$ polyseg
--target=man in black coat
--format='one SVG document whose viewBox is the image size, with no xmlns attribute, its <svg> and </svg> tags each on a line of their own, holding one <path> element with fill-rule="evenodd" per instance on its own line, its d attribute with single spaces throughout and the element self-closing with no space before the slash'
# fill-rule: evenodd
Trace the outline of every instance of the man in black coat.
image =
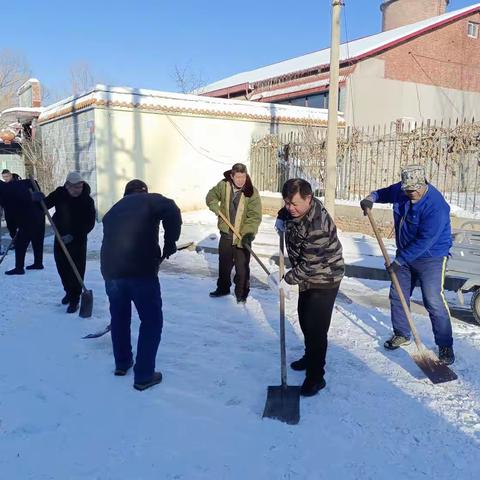
<svg viewBox="0 0 480 480">
<path fill-rule="evenodd" d="M 16 223 L 8 208 L 4 208 L 4 213 L 5 219 L 10 236 L 12 239 L 14 238 L 18 228 Z M 2 170 L 2 178 L 3 182 L 7 183 L 15 181 L 21 180 L 21 178 L 17 173 L 12 173 L 7 169 Z M 10 248 L 13 249 L 15 244 L 13 242 Z M 0 217 L 1 219 L 1 214 Z"/>
<path fill-rule="evenodd" d="M 66 247 L 83 280 L 86 267 L 87 236 L 94 227 L 96 218 L 94 202 L 90 195 L 91 189 L 78 172 L 70 172 L 67 177 L 65 184 L 49 194 L 45 199 L 45 203 L 48 209 L 55 207 L 55 212 L 52 219 L 59 232 Z M 62 304 L 68 304 L 67 313 L 74 313 L 78 308 L 81 291 L 81 287 L 59 243 L 55 237 L 54 250 L 54 256 L 57 268 L 65 293 Z"/>
<path fill-rule="evenodd" d="M 26 251 L 30 243 L 32 243 L 34 258 L 34 263 L 26 267 L 27 270 L 39 270 L 43 269 L 43 248 L 45 229 L 45 215 L 40 205 L 33 201 L 32 196 L 32 185 L 31 180 L 18 180 L 20 181 L 0 182 L 0 203 L 9 213 L 13 219 L 18 229 L 16 234 L 15 249 L 15 268 L 4 273 L 8 275 L 22 275 L 25 273 L 24 266 Z"/>
<path fill-rule="evenodd" d="M 138 339 L 136 360 L 134 370 L 134 389 L 143 390 L 161 382 L 162 378 L 161 372 L 155 372 L 155 361 L 163 325 L 162 302 L 158 273 L 160 262 L 176 252 L 176 242 L 179 237 L 182 223 L 180 211 L 174 201 L 159 194 L 149 193 L 147 186 L 142 180 L 132 180 L 126 185 L 123 199 L 116 203 L 105 215 L 103 219 L 104 234 L 101 250 L 101 271 L 105 281 L 107 294 L 109 298 L 111 318 L 111 334 L 116 368 L 115 375 L 124 376 L 133 364 L 130 326 L 131 322 L 131 302 L 135 305 L 141 322 Z M 159 245 L 159 225 L 162 221 L 164 232 L 164 247 L 162 255 Z"/>
</svg>

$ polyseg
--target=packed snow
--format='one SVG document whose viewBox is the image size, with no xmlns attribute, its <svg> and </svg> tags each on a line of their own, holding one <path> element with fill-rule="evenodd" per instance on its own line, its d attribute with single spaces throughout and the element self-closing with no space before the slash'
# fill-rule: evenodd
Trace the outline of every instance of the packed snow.
<svg viewBox="0 0 480 480">
<path fill-rule="evenodd" d="M 51 252 L 51 237 L 46 243 L 45 269 L 17 277 L 0 276 L 3 303 L 0 316 L 0 478 L 25 480 L 192 479 L 466 479 L 479 478 L 480 408 L 480 326 L 454 319 L 457 381 L 435 386 L 424 378 L 408 354 L 415 346 L 387 353 L 381 345 L 390 332 L 388 283 L 347 278 L 343 281 L 332 321 L 326 372 L 327 387 L 314 397 L 301 400 L 301 421 L 295 427 L 262 417 L 268 385 L 280 384 L 278 294 L 267 287 L 266 276 L 252 258 L 252 292 L 245 306 L 237 305 L 233 296 L 211 300 L 207 293 L 215 288 L 218 257 L 205 246 L 215 247 L 217 234 L 213 213 L 185 213 L 181 242 L 193 240 L 205 250 L 182 250 L 161 265 L 160 277 L 164 306 L 164 331 L 156 362 L 165 377 L 161 384 L 141 393 L 132 388 L 133 374 L 115 378 L 110 336 L 84 341 L 81 336 L 102 328 L 109 322 L 108 303 L 99 269 L 99 252 L 102 230 L 99 224 L 90 237 L 86 284 L 95 294 L 94 315 L 90 320 L 67 314 L 59 302 L 63 294 Z M 298 324 L 295 295 L 287 301 L 287 361 L 295 360 L 303 354 L 303 340 Z M 346 259 L 376 263 L 379 253 L 364 236 L 342 234 Z M 264 217 L 263 228 L 254 245 L 270 268 L 274 268 L 265 252 L 276 247 L 272 217 Z M 430 324 L 422 306 L 414 303 L 414 317 L 427 348 L 434 348 Z M 288 371 L 289 384 L 298 385 L 304 380 L 301 372 Z M 13 255 L 7 255 L 1 271 L 13 267 Z M 138 318 L 135 313 L 132 328 L 134 340 L 138 331 Z"/>
</svg>

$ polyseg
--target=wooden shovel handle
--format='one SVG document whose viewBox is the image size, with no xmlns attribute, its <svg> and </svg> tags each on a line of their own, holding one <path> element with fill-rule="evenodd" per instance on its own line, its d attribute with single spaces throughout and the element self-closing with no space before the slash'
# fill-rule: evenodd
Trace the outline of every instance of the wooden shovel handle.
<svg viewBox="0 0 480 480">
<path fill-rule="evenodd" d="M 242 236 L 240 234 L 226 217 L 219 209 L 218 214 L 222 219 L 225 222 L 235 235 L 240 241 L 242 240 Z M 270 271 L 267 268 L 254 252 L 248 245 L 244 245 L 244 246 L 251 254 L 259 264 L 263 270 L 264 270 L 267 275 L 270 275 Z"/>
</svg>

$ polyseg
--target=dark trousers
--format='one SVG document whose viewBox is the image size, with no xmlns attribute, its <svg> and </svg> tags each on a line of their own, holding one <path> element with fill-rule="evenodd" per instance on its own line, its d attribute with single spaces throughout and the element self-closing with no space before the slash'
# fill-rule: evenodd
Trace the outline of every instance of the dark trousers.
<svg viewBox="0 0 480 480">
<path fill-rule="evenodd" d="M 12 239 L 14 238 L 17 231 L 18 227 L 17 223 L 14 217 L 10 214 L 9 210 L 4 209 L 5 220 L 7 225 L 7 228 Z"/>
<path fill-rule="evenodd" d="M 315 381 L 323 379 L 325 371 L 324 369 L 328 342 L 327 336 L 331 321 L 332 313 L 339 286 L 334 288 L 324 289 L 310 289 L 299 293 L 298 308 L 298 313 L 300 325 L 304 336 L 305 344 L 306 372 L 306 377 Z"/>
<path fill-rule="evenodd" d="M 449 309 L 444 294 L 444 283 L 447 257 L 430 257 L 422 258 L 401 267 L 396 274 L 408 306 L 410 306 L 410 299 L 417 281 L 420 283 L 424 305 L 429 314 L 436 344 L 440 346 L 453 346 L 451 319 Z M 397 292 L 392 284 L 390 289 L 391 317 L 394 333 L 409 338 L 411 331 Z"/>
<path fill-rule="evenodd" d="M 219 244 L 219 275 L 217 283 L 217 288 L 223 292 L 229 292 L 231 285 L 231 276 L 232 268 L 235 267 L 235 271 L 234 280 L 236 297 L 247 298 L 250 288 L 250 270 L 249 266 L 250 258 L 250 252 L 246 249 L 237 247 L 232 244 L 232 236 L 221 233 Z"/>
<path fill-rule="evenodd" d="M 69 298 L 74 300 L 79 298 L 82 290 L 81 286 L 73 271 L 73 270 L 57 240 L 55 240 L 54 247 L 54 257 L 57 269 L 59 275 L 64 289 Z M 86 259 L 87 239 L 74 240 L 66 246 L 66 247 L 82 279 L 84 279 L 86 264 Z"/>
<path fill-rule="evenodd" d="M 136 360 L 134 369 L 135 383 L 145 383 L 152 379 L 155 369 L 155 361 L 158 348 L 161 338 L 163 324 L 162 303 L 159 280 L 157 276 L 135 278 L 126 278 L 106 280 L 106 291 L 110 303 L 111 325 L 111 335 L 116 368 L 126 369 L 132 364 L 133 358 L 131 340 L 131 303 L 135 305 L 141 322 L 139 331 Z"/>
<path fill-rule="evenodd" d="M 42 221 L 32 223 L 26 227 L 22 225 L 18 228 L 16 241 L 15 242 L 15 266 L 19 269 L 24 269 L 26 251 L 31 241 L 34 257 L 34 265 L 43 265 L 43 251 L 45 231 L 45 223 L 43 218 Z"/>
</svg>

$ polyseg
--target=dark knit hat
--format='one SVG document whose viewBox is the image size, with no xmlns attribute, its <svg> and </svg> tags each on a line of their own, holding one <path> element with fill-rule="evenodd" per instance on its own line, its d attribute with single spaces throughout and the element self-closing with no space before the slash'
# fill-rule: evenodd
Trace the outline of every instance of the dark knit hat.
<svg viewBox="0 0 480 480">
<path fill-rule="evenodd" d="M 137 179 L 135 179 L 128 182 L 125 187 L 124 196 L 134 193 L 148 193 L 148 188 L 146 184 L 141 180 Z"/>
</svg>

